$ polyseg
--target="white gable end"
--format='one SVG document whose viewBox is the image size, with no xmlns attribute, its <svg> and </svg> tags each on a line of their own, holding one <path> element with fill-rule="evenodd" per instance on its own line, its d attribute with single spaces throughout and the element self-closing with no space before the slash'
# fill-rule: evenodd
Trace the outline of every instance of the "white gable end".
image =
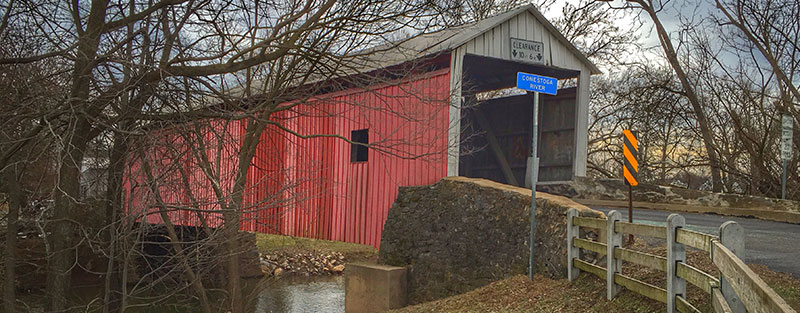
<svg viewBox="0 0 800 313">
<path fill-rule="evenodd" d="M 586 176 L 588 141 L 588 114 L 590 90 L 590 76 L 602 72 L 571 43 L 531 4 L 523 7 L 455 29 L 451 29 L 429 37 L 418 39 L 414 43 L 428 48 L 420 50 L 420 54 L 428 55 L 442 51 L 451 51 L 451 95 L 448 168 L 448 175 L 454 176 L 459 174 L 460 137 L 461 131 L 461 105 L 464 100 L 462 93 L 462 83 L 464 79 L 465 55 L 472 55 L 515 62 L 522 68 L 527 64 L 512 59 L 511 39 L 514 38 L 542 43 L 543 68 L 566 70 L 559 73 L 576 73 L 577 83 L 574 123 L 574 150 L 572 170 L 572 176 Z M 483 76 L 489 80 L 497 77 Z M 505 72 L 501 75 L 510 75 Z"/>
<path fill-rule="evenodd" d="M 545 65 L 574 70 L 590 69 L 576 57 L 571 49 L 559 40 L 528 10 L 524 10 L 519 14 L 480 34 L 457 48 L 457 53 L 471 54 L 497 58 L 511 60 L 511 38 L 516 38 L 543 43 L 544 50 L 543 54 Z"/>
</svg>

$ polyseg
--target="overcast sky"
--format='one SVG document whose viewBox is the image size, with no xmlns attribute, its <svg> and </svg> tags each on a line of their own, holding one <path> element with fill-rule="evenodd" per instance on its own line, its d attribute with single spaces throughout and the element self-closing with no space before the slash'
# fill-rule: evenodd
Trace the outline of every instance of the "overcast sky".
<svg viewBox="0 0 800 313">
<path fill-rule="evenodd" d="M 664 9 L 658 13 L 659 18 L 664 26 L 669 31 L 674 43 L 677 45 L 678 36 L 678 32 L 681 26 L 680 16 L 686 18 L 694 15 L 701 16 L 707 16 L 714 8 L 713 1 L 707 0 L 674 0 L 672 1 L 665 1 L 666 5 Z M 639 12 L 643 15 L 638 19 L 644 24 L 639 31 L 641 39 L 640 41 L 645 48 L 653 48 L 660 49 L 660 45 L 651 20 L 646 14 Z M 562 1 L 557 1 L 550 9 L 543 13 L 548 19 L 553 20 L 560 16 L 563 6 L 567 3 L 577 4 L 579 0 L 564 0 Z M 634 22 L 635 16 L 631 15 L 617 20 L 617 25 L 623 29 L 635 24 Z M 607 3 L 607 7 L 621 8 L 625 6 L 625 0 L 614 0 Z M 694 24 L 699 21 L 693 21 Z"/>
</svg>

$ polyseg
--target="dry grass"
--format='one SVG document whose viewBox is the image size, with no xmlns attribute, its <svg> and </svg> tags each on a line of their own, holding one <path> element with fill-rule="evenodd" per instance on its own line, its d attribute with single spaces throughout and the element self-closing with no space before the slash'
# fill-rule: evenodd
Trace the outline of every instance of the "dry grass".
<svg viewBox="0 0 800 313">
<path fill-rule="evenodd" d="M 373 246 L 352 243 L 315 239 L 268 234 L 257 233 L 257 244 L 259 252 L 264 254 L 275 253 L 294 253 L 315 252 L 330 253 L 337 252 L 342 253 L 349 262 L 356 261 L 371 260 L 377 258 L 377 250 Z"/>
<path fill-rule="evenodd" d="M 537 275 L 533 281 L 524 276 L 515 276 L 460 295 L 408 307 L 391 312 L 413 313 L 418 312 L 588 312 L 605 313 L 628 312 L 663 312 L 666 308 L 664 304 L 625 290 L 611 301 L 606 300 L 605 281 L 585 272 L 574 283 L 564 279 L 554 280 Z M 755 272 L 796 310 L 800 310 L 800 280 L 788 274 L 775 272 L 762 265 L 749 265 Z M 626 263 L 623 267 L 623 274 L 630 276 L 660 287 L 665 288 L 664 272 Z M 690 249 L 687 253 L 688 263 L 713 275 L 717 276 L 717 271 L 705 252 Z M 688 300 L 704 312 L 711 312 L 708 295 L 698 288 L 688 285 Z M 662 256 L 666 254 L 663 246 L 649 246 L 643 241 L 638 241 L 633 245 L 634 249 Z"/>
<path fill-rule="evenodd" d="M 800 311 L 800 279 L 797 279 L 786 273 L 775 272 L 763 265 L 750 264 L 749 267 L 757 274 L 795 309 Z M 664 273 L 656 270 L 625 262 L 623 269 L 623 275 L 630 276 L 660 287 L 664 289 L 666 284 Z M 707 252 L 691 248 L 687 248 L 687 263 L 695 267 L 716 277 L 719 275 L 717 268 L 711 261 Z M 704 312 L 711 312 L 710 299 L 709 295 L 693 285 L 687 283 L 688 301 Z M 639 240 L 634 244 L 633 249 L 661 256 L 666 256 L 666 251 L 663 245 L 649 245 L 643 240 Z"/>
<path fill-rule="evenodd" d="M 660 303 L 634 294 L 626 290 L 622 292 L 612 302 L 605 299 L 605 282 L 589 274 L 582 274 L 574 283 L 566 280 L 554 280 L 541 276 L 536 276 L 532 282 L 526 276 L 515 276 L 489 285 L 461 295 L 408 307 L 394 312 L 412 313 L 419 312 L 589 312 L 604 313 L 627 312 L 648 312 L 665 311 L 665 306 Z"/>
</svg>

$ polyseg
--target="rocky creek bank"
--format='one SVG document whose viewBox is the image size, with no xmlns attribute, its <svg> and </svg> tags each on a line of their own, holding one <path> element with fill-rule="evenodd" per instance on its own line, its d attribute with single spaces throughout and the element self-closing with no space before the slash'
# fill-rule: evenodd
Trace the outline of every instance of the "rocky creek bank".
<svg viewBox="0 0 800 313">
<path fill-rule="evenodd" d="M 266 275 L 278 277 L 285 275 L 299 275 L 306 276 L 329 275 L 339 275 L 343 273 L 346 265 L 346 260 L 345 255 L 339 252 L 329 252 L 313 251 L 299 252 L 278 251 L 264 254 L 259 253 L 261 271 Z"/>
<path fill-rule="evenodd" d="M 348 262 L 355 262 L 368 261 L 377 259 L 377 250 L 372 246 L 346 242 L 268 234 L 255 234 L 256 238 L 255 246 L 258 250 L 257 258 L 260 269 L 266 276 L 281 277 L 326 276 L 342 274 Z"/>
</svg>

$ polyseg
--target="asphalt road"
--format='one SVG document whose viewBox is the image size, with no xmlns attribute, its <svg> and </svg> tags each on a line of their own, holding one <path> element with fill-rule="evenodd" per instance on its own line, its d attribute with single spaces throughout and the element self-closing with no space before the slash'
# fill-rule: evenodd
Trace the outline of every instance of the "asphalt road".
<svg viewBox="0 0 800 313">
<path fill-rule="evenodd" d="M 800 225 L 778 222 L 767 221 L 751 218 L 732 217 L 710 214 L 703 214 L 676 212 L 684 216 L 686 220 L 687 228 L 697 231 L 718 235 L 718 228 L 723 222 L 731 220 L 737 222 L 744 228 L 746 237 L 745 242 L 745 263 L 764 264 L 774 271 L 790 273 L 796 278 L 800 278 Z M 651 210 L 633 210 L 634 222 L 645 223 L 657 225 L 665 225 L 670 212 Z M 627 221 L 627 209 L 616 209 L 622 214 L 622 220 Z M 607 213 L 614 209 L 599 207 L 592 208 Z"/>
</svg>

